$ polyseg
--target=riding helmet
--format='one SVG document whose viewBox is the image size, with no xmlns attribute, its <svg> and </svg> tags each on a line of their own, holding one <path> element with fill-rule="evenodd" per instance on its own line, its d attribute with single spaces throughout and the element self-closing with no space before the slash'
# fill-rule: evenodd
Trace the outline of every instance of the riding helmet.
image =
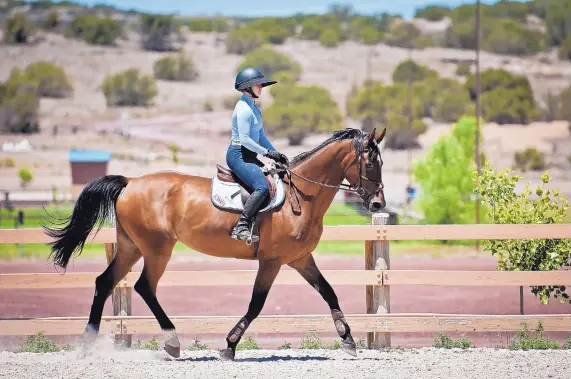
<svg viewBox="0 0 571 379">
<path fill-rule="evenodd" d="M 239 91 L 245 90 L 255 85 L 260 84 L 264 87 L 272 85 L 277 83 L 277 81 L 270 80 L 264 77 L 264 76 L 257 68 L 249 67 L 245 68 L 238 73 L 235 79 L 235 89 Z"/>
</svg>

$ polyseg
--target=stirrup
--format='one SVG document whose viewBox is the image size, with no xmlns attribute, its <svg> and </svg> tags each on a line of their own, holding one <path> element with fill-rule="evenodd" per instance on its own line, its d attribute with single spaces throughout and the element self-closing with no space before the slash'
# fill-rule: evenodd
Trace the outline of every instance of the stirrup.
<svg viewBox="0 0 571 379">
<path fill-rule="evenodd" d="M 250 224 L 250 230 L 248 230 L 248 226 L 243 224 L 238 224 L 234 229 L 231 234 L 231 238 L 237 240 L 245 240 L 247 245 L 251 245 L 253 241 L 254 242 L 259 241 L 259 236 L 253 235 L 253 229 L 255 221 Z"/>
</svg>

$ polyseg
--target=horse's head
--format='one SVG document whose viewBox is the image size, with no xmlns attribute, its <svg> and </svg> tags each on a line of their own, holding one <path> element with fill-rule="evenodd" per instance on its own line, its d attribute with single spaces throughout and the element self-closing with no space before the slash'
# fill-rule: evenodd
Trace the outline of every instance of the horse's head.
<svg viewBox="0 0 571 379">
<path fill-rule="evenodd" d="M 384 195 L 382 177 L 382 169 L 383 163 L 380 150 L 378 144 L 384 139 L 386 132 L 386 128 L 377 134 L 376 127 L 371 133 L 360 136 L 354 139 L 354 154 L 351 154 L 352 157 L 348 157 L 352 161 L 346 166 L 345 173 L 345 178 L 359 195 L 363 201 L 363 207 L 370 212 L 376 212 L 382 209 L 386 206 L 386 201 Z"/>
</svg>

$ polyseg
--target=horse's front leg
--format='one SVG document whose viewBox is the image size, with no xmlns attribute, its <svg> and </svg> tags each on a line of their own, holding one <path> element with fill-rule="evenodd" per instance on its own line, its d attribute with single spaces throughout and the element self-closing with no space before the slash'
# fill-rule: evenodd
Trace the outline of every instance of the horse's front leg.
<svg viewBox="0 0 571 379">
<path fill-rule="evenodd" d="M 357 356 L 356 349 L 356 345 L 352 336 L 350 328 L 344 317 L 338 302 L 338 299 L 332 287 L 323 276 L 317 266 L 313 256 L 310 254 L 289 264 L 289 266 L 293 268 L 314 288 L 315 288 L 327 303 L 330 309 L 336 330 L 342 339 L 341 347 L 343 351 L 353 356 Z"/>
<path fill-rule="evenodd" d="M 239 321 L 229 333 L 226 338 L 227 344 L 227 348 L 220 351 L 220 357 L 224 360 L 234 360 L 236 347 L 247 329 L 254 319 L 257 318 L 263 308 L 270 289 L 281 267 L 281 263 L 277 260 L 260 260 L 256 279 L 254 285 L 251 299 L 247 313 Z"/>
</svg>

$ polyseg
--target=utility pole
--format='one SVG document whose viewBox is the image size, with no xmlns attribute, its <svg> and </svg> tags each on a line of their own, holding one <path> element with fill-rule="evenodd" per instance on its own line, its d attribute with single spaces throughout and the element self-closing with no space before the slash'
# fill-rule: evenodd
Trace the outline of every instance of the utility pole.
<svg viewBox="0 0 571 379">
<path fill-rule="evenodd" d="M 480 98 L 481 94 L 480 61 L 480 25 L 481 21 L 480 8 L 480 0 L 477 0 L 476 9 L 476 46 L 475 81 L 476 103 L 476 121 L 475 144 L 475 155 L 477 170 L 477 183 L 479 183 L 481 171 L 480 137 L 479 134 L 480 128 L 481 106 Z M 476 196 L 475 202 L 476 210 L 475 208 L 476 224 L 479 224 L 480 218 L 480 213 L 479 196 Z M 476 240 L 476 246 L 478 252 L 480 249 L 479 240 Z"/>
</svg>

